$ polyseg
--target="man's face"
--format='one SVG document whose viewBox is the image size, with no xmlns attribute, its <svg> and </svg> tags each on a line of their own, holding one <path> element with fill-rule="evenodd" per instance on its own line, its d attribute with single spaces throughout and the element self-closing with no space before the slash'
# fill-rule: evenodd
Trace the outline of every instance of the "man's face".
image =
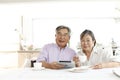
<svg viewBox="0 0 120 80">
<path fill-rule="evenodd" d="M 58 31 L 55 36 L 56 36 L 56 42 L 60 48 L 64 48 L 66 46 L 70 39 L 70 36 L 67 29 L 62 29 Z"/>
</svg>

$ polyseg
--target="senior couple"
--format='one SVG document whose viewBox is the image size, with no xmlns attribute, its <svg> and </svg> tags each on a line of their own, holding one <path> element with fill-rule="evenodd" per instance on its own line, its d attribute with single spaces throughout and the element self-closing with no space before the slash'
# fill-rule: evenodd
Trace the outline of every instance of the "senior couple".
<svg viewBox="0 0 120 80">
<path fill-rule="evenodd" d="M 83 66 L 81 63 L 81 62 L 78 56 L 76 56 L 77 54 L 74 50 L 68 47 L 67 44 L 68 43 L 70 39 L 70 35 L 71 31 L 69 27 L 62 25 L 61 25 L 56 28 L 55 41 L 57 42 L 55 43 L 46 44 L 42 49 L 42 50 L 39 55 L 37 59 L 37 62 L 41 62 L 43 67 L 51 69 L 63 69 L 65 66 L 61 64 L 57 63 L 60 61 L 72 61 L 74 62 L 76 67 L 78 67 Z M 101 47 L 96 46 L 96 40 L 92 31 L 87 29 L 83 31 L 80 35 L 80 48 L 81 46 L 80 54 L 81 54 L 85 55 L 87 59 L 84 63 L 84 66 L 85 66 L 92 65 L 90 66 L 94 69 L 109 68 L 114 67 L 119 67 L 120 65 L 120 58 L 116 57 L 118 56 L 113 56 L 112 51 L 106 50 L 104 47 L 104 49 Z"/>
</svg>

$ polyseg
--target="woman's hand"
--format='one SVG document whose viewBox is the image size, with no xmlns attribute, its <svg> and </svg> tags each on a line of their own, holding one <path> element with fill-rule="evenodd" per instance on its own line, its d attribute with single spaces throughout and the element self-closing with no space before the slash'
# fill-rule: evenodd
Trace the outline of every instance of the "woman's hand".
<svg viewBox="0 0 120 80">
<path fill-rule="evenodd" d="M 91 67 L 94 69 L 102 69 L 103 68 L 103 64 L 98 64 Z"/>
<path fill-rule="evenodd" d="M 78 56 L 74 56 L 73 59 L 73 60 L 75 63 L 76 67 L 80 67 L 80 61 Z"/>
</svg>

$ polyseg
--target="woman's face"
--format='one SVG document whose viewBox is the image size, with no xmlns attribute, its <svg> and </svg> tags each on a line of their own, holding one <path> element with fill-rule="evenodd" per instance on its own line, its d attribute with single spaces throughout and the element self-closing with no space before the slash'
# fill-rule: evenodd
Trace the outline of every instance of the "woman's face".
<svg viewBox="0 0 120 80">
<path fill-rule="evenodd" d="M 57 43 L 59 47 L 64 48 L 67 44 L 69 41 L 70 37 L 67 29 L 61 29 L 61 31 L 60 29 L 56 35 L 56 43 Z"/>
<path fill-rule="evenodd" d="M 88 34 L 86 34 L 86 36 L 85 34 L 81 40 L 81 48 L 82 48 L 84 52 L 89 51 L 91 52 L 94 46 L 95 41 L 93 41 L 91 36 Z"/>
</svg>

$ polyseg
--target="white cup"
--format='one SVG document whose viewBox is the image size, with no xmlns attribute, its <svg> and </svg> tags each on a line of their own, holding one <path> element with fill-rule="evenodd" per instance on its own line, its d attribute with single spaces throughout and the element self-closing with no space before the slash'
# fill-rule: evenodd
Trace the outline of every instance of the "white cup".
<svg viewBox="0 0 120 80">
<path fill-rule="evenodd" d="M 34 64 L 34 68 L 37 69 L 41 69 L 42 67 L 42 63 L 40 62 L 35 62 Z"/>
<path fill-rule="evenodd" d="M 88 58 L 84 55 L 79 55 L 79 59 L 81 63 L 84 63 L 87 59 Z"/>
</svg>

